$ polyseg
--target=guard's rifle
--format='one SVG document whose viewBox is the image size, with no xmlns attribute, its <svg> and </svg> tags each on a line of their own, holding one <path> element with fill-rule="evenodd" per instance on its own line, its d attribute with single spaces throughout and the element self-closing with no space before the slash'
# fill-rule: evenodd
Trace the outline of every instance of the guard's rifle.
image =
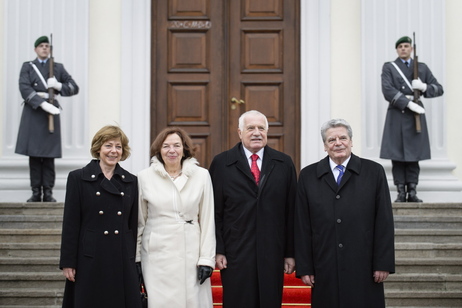
<svg viewBox="0 0 462 308">
<path fill-rule="evenodd" d="M 413 79 L 417 79 L 419 78 L 418 69 L 418 58 L 416 50 L 415 35 L 415 31 L 413 34 L 414 45 L 413 43 L 414 58 L 413 75 Z M 421 133 L 421 115 L 417 113 L 414 114 L 415 118 L 415 125 L 416 131 L 417 133 Z M 421 94 L 419 90 L 414 88 L 413 92 L 414 98 L 413 102 L 417 104 L 422 107 L 423 107 L 423 105 L 420 100 L 420 96 Z"/>
<path fill-rule="evenodd" d="M 50 34 L 50 45 L 49 70 L 49 78 L 55 77 L 54 76 L 54 64 L 53 51 L 52 38 L 52 34 Z M 54 115 L 49 113 L 48 118 L 48 125 L 49 131 L 50 133 L 54 133 Z M 53 105 L 54 105 L 54 88 L 52 87 L 48 89 L 48 95 L 49 97 L 48 102 Z"/>
</svg>

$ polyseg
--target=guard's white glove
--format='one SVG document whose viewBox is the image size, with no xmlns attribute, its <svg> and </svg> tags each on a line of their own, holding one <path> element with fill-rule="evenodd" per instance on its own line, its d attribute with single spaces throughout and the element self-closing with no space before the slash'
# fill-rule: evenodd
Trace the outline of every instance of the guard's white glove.
<svg viewBox="0 0 462 308">
<path fill-rule="evenodd" d="M 37 95 L 43 99 L 47 100 L 49 98 L 49 94 L 45 92 L 37 92 Z"/>
<path fill-rule="evenodd" d="M 52 77 L 47 80 L 48 89 L 49 88 L 53 88 L 57 90 L 58 91 L 60 91 L 62 87 L 62 83 L 58 82 L 56 78 L 54 77 Z"/>
<path fill-rule="evenodd" d="M 57 115 L 61 113 L 60 112 L 59 108 L 58 108 L 51 104 L 47 102 L 44 102 L 40 104 L 40 107 L 45 111 L 53 115 Z"/>
<path fill-rule="evenodd" d="M 427 88 L 427 84 L 422 82 L 420 79 L 415 79 L 413 80 L 412 81 L 412 86 L 414 90 L 419 90 L 423 92 L 425 92 Z"/>
<path fill-rule="evenodd" d="M 418 114 L 423 114 L 425 113 L 425 109 L 417 104 L 411 101 L 410 100 L 406 108 L 408 108 L 412 111 Z"/>
</svg>

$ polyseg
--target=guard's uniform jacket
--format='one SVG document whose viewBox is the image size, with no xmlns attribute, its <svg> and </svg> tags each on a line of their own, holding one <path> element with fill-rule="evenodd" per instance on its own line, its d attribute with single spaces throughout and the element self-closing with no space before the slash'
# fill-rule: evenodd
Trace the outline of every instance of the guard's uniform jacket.
<svg viewBox="0 0 462 308">
<path fill-rule="evenodd" d="M 60 115 L 54 115 L 54 133 L 50 133 L 48 127 L 48 117 L 49 113 L 43 110 L 40 106 L 45 100 L 38 95 L 37 92 L 48 92 L 47 88 L 43 83 L 40 77 L 34 69 L 31 63 L 35 64 L 41 73 L 46 83 L 49 76 L 49 66 L 48 61 L 43 67 L 37 58 L 33 62 L 24 62 L 20 73 L 19 86 L 24 106 L 21 118 L 16 146 L 15 153 L 35 157 L 58 158 L 62 158 L 61 140 L 60 119 Z M 55 62 L 54 65 L 54 75 L 57 80 L 62 83 L 62 88 L 59 92 L 55 91 L 55 93 L 64 96 L 72 96 L 78 94 L 79 88 L 75 82 L 65 69 L 63 65 Z M 54 106 L 59 107 L 58 101 L 54 99 Z"/>
<path fill-rule="evenodd" d="M 396 161 L 414 162 L 431 158 L 429 138 L 425 114 L 421 114 L 421 133 L 417 133 L 415 127 L 415 113 L 406 107 L 410 99 L 405 96 L 412 96 L 413 92 L 390 61 L 383 65 L 381 79 L 382 77 L 382 92 L 385 98 L 389 103 L 384 128 L 380 154 L 380 158 L 389 159 Z M 419 77 L 421 81 L 427 84 L 427 90 L 422 94 L 426 98 L 431 98 L 440 96 L 444 93 L 442 85 L 440 85 L 426 64 L 419 62 Z M 409 68 L 398 57 L 395 62 L 407 78 L 412 84 L 414 61 L 411 61 Z"/>
</svg>

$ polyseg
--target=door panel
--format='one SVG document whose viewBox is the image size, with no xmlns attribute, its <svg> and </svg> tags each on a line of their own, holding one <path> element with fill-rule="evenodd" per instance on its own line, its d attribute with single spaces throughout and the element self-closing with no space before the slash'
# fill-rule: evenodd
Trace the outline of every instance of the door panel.
<svg viewBox="0 0 462 308">
<path fill-rule="evenodd" d="M 221 1 L 197 0 L 153 1 L 153 13 L 152 49 L 153 57 L 151 125 L 151 143 L 158 133 L 167 126 L 180 126 L 190 134 L 197 149 L 196 157 L 202 166 L 208 166 L 214 154 L 220 152 L 222 148 L 220 132 L 221 128 L 221 106 L 220 99 L 222 95 L 223 58 L 221 54 L 216 52 L 216 44 L 222 44 L 222 34 L 223 28 L 220 22 L 216 22 L 222 11 Z"/>
<path fill-rule="evenodd" d="M 152 49 L 152 72 L 151 141 L 166 126 L 180 126 L 190 134 L 197 148 L 197 158 L 202 166 L 208 167 L 213 156 L 235 145 L 239 140 L 237 132 L 238 118 L 245 111 L 254 109 L 262 112 L 267 116 L 270 126 L 268 137 L 268 145 L 290 155 L 299 166 L 299 72 L 298 5 L 298 0 L 232 0 L 224 1 L 202 0 L 153 0 Z"/>
<path fill-rule="evenodd" d="M 246 102 L 230 112 L 229 123 L 232 128 L 238 127 L 238 116 L 243 112 L 254 109 L 259 110 L 267 116 L 269 124 L 268 139 L 269 145 L 290 155 L 299 166 L 299 139 L 297 138 L 300 125 L 299 112 L 299 87 L 298 66 L 298 19 L 296 15 L 299 1 L 291 0 L 244 0 L 240 1 L 229 1 L 229 23 L 230 45 L 229 60 L 230 64 L 229 85 L 229 96 L 244 100 Z M 234 130 L 230 128 L 228 138 L 230 147 L 240 140 Z"/>
</svg>

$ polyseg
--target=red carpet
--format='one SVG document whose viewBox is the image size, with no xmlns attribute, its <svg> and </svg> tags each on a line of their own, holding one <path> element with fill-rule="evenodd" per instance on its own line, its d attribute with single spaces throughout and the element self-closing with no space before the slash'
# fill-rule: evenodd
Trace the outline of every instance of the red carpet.
<svg viewBox="0 0 462 308">
<path fill-rule="evenodd" d="M 299 308 L 305 308 L 311 306 L 311 288 L 303 284 L 300 279 L 295 278 L 294 274 L 289 275 L 285 275 L 283 294 L 283 300 L 282 307 Z M 219 270 L 215 270 L 211 278 L 212 289 L 213 303 L 214 307 L 222 307 L 222 288 L 220 274 Z"/>
</svg>

